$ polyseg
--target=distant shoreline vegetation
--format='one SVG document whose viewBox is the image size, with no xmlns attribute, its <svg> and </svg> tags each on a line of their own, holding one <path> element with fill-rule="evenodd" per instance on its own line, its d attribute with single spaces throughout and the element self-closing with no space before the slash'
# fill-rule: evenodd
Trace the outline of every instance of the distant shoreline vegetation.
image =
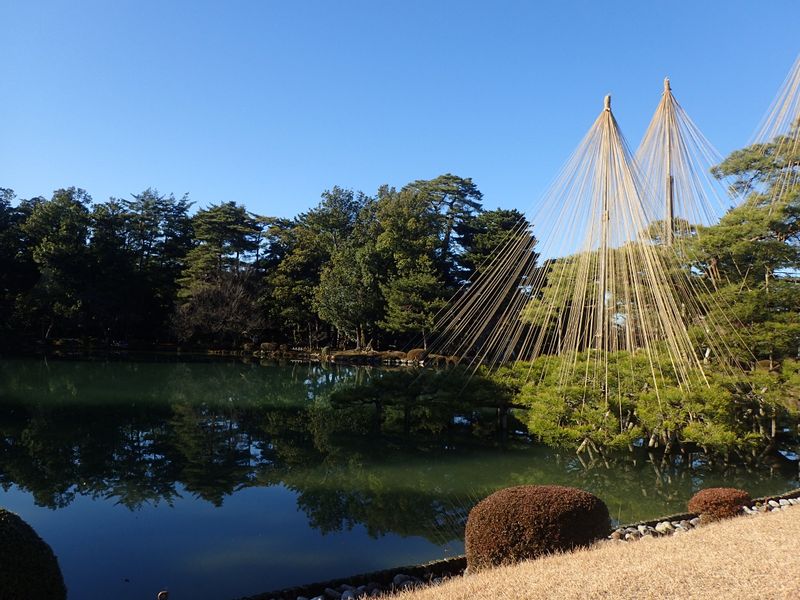
<svg viewBox="0 0 800 600">
<path fill-rule="evenodd" d="M 214 204 L 191 215 L 192 201 L 148 189 L 127 199 L 114 198 L 96 204 L 86 191 L 74 187 L 56 190 L 50 198 L 17 199 L 11 189 L 0 189 L 0 348 L 10 349 L 58 338 L 91 340 L 93 347 L 114 346 L 147 347 L 166 343 L 224 349 L 268 342 L 306 348 L 360 349 L 405 347 L 418 338 L 424 343 L 433 326 L 434 314 L 524 217 L 518 210 L 483 210 L 481 193 L 471 179 L 447 174 L 428 181 L 415 181 L 398 190 L 383 186 L 372 196 L 338 187 L 324 192 L 318 206 L 291 219 L 255 215 L 236 202 Z"/>
</svg>

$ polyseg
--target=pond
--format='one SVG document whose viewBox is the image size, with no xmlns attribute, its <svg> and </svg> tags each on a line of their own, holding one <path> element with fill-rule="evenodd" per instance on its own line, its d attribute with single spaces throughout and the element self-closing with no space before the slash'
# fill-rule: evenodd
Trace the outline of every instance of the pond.
<svg viewBox="0 0 800 600">
<path fill-rule="evenodd" d="M 463 551 L 463 527 L 471 506 L 496 489 L 524 483 L 556 483 L 582 487 L 602 497 L 616 520 L 626 522 L 681 511 L 690 495 L 704 487 L 721 484 L 739 486 L 758 496 L 799 486 L 797 470 L 716 468 L 701 457 L 661 464 L 645 454 L 589 464 L 571 454 L 532 444 L 512 417 L 505 427 L 494 409 L 473 409 L 439 403 L 394 404 L 389 396 L 380 403 L 330 403 L 328 393 L 337 387 L 381 376 L 381 370 L 315 365 L 180 361 L 174 358 L 139 362 L 8 359 L 0 361 L 0 505 L 21 515 L 51 545 L 60 563 L 71 598 L 153 599 L 159 589 L 170 589 L 172 599 L 231 599 L 283 587 L 457 555 Z"/>
</svg>

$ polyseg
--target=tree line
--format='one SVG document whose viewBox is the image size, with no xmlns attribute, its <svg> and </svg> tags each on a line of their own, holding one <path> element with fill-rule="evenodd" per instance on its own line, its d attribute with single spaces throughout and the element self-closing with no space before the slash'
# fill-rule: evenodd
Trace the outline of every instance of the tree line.
<svg viewBox="0 0 800 600">
<path fill-rule="evenodd" d="M 177 343 L 223 348 L 268 341 L 305 347 L 376 348 L 403 347 L 415 339 L 426 345 L 438 311 L 508 235 L 518 235 L 525 216 L 515 209 L 485 210 L 481 192 L 471 179 L 445 174 L 434 179 L 413 181 L 399 190 L 385 185 L 372 195 L 336 186 L 324 192 L 317 206 L 290 219 L 257 215 L 235 201 L 221 202 L 195 211 L 188 196 L 165 195 L 151 188 L 129 197 L 94 202 L 86 191 L 75 187 L 57 189 L 50 198 L 18 199 L 12 189 L 0 188 L 0 346 L 12 347 L 61 338 L 75 338 L 101 345 L 150 346 Z"/>
<path fill-rule="evenodd" d="M 190 198 L 161 194 L 154 189 L 96 204 L 85 191 L 74 187 L 56 190 L 50 198 L 17 199 L 12 190 L 0 188 L 0 347 L 13 347 L 56 338 L 75 338 L 99 344 L 149 347 L 163 343 L 225 348 L 266 341 L 307 348 L 391 349 L 427 345 L 438 311 L 510 236 L 529 236 L 528 247 L 535 245 L 530 224 L 517 209 L 484 210 L 482 194 L 472 180 L 447 173 L 432 180 L 416 180 L 398 189 L 382 185 L 373 196 L 338 186 L 324 192 L 317 206 L 290 219 L 256 215 L 237 202 L 222 202 L 194 211 Z M 740 362 L 768 361 L 770 367 L 784 359 L 797 358 L 800 347 L 800 192 L 797 147 L 781 139 L 736 151 L 713 170 L 714 176 L 728 178 L 745 199 L 713 226 L 683 226 L 685 252 L 682 268 L 689 277 L 704 279 L 715 300 L 700 298 L 717 323 L 728 323 L 727 347 L 742 349 Z M 706 334 L 702 326 L 693 328 L 700 347 Z"/>
</svg>

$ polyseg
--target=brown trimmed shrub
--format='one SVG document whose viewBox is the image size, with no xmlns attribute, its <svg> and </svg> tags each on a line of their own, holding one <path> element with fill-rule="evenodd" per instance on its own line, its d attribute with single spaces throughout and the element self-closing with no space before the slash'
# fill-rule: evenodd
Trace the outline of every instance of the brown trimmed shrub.
<svg viewBox="0 0 800 600">
<path fill-rule="evenodd" d="M 741 511 L 742 507 L 751 502 L 751 496 L 745 491 L 734 488 L 709 488 L 700 491 L 689 500 L 688 507 L 689 512 L 699 514 L 702 520 L 713 521 L 737 516 Z"/>
<path fill-rule="evenodd" d="M 35 598 L 58 600 L 66 598 L 66 590 L 57 560 L 49 545 L 41 539 L 29 525 L 17 515 L 0 507 L 0 598 L 16 599 Z"/>
<path fill-rule="evenodd" d="M 610 525 L 608 509 L 602 501 L 591 493 L 575 488 L 553 485 L 537 486 L 520 486 L 503 489 L 482 500 L 470 511 L 466 525 L 465 540 L 467 564 L 470 570 L 513 563 L 551 553 L 589 545 L 608 534 Z"/>
<path fill-rule="evenodd" d="M 388 361 L 399 361 L 406 360 L 407 356 L 405 352 L 399 351 L 384 351 L 379 353 L 381 360 Z"/>
<path fill-rule="evenodd" d="M 429 354 L 424 358 L 426 365 L 442 367 L 447 365 L 447 357 L 443 355 L 435 354 Z"/>
<path fill-rule="evenodd" d="M 424 361 L 428 354 L 428 350 L 417 348 L 408 351 L 406 355 L 406 359 L 410 361 L 417 362 Z"/>
</svg>

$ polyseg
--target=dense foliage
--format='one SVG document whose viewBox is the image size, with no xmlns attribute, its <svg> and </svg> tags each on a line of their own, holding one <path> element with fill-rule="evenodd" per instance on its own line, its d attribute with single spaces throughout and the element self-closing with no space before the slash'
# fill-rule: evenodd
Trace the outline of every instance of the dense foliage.
<svg viewBox="0 0 800 600">
<path fill-rule="evenodd" d="M 496 382 L 515 388 L 515 402 L 530 409 L 523 418 L 530 432 L 546 444 L 585 451 L 590 455 L 641 445 L 664 452 L 698 449 L 725 456 L 735 454 L 743 459 L 779 449 L 782 440 L 795 438 L 800 417 L 800 361 L 787 359 L 776 369 L 759 368 L 737 376 L 716 372 L 711 364 L 707 372 L 708 382 L 698 382 L 689 389 L 681 389 L 665 355 L 649 357 L 644 353 L 617 352 L 609 356 L 610 369 L 627 375 L 608 381 L 585 380 L 588 368 L 596 358 L 593 350 L 572 356 L 539 358 L 531 363 L 518 363 L 499 370 L 491 376 Z M 650 359 L 662 366 L 655 385 Z M 565 379 L 563 365 L 567 360 L 571 363 L 568 372 L 575 373 Z"/>
<path fill-rule="evenodd" d="M 424 346 L 433 327 L 435 313 L 524 217 L 516 210 L 483 210 L 481 193 L 471 179 L 447 174 L 431 180 L 415 181 L 399 190 L 382 186 L 374 196 L 336 187 L 323 193 L 319 205 L 291 220 L 254 215 L 237 202 L 218 203 L 191 213 L 192 202 L 149 189 L 126 200 L 114 198 L 96 204 L 83 189 L 57 189 L 50 198 L 17 199 L 11 189 L 0 189 L 0 347 L 64 337 L 102 345 L 140 345 L 181 342 L 228 348 L 248 342 L 270 341 L 306 347 L 391 347 L 419 339 Z"/>
</svg>

